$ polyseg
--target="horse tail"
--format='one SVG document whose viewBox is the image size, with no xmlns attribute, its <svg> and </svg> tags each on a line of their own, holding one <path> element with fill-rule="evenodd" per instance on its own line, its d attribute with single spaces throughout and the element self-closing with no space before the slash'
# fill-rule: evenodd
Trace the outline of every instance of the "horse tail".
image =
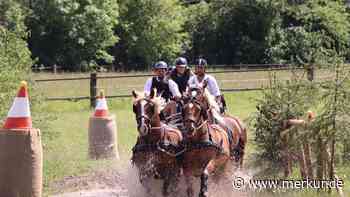
<svg viewBox="0 0 350 197">
<path fill-rule="evenodd" d="M 237 126 L 239 128 L 240 138 L 242 140 L 245 142 L 247 141 L 247 128 L 245 124 L 239 119 L 236 117 L 228 115 L 224 115 L 227 116 L 229 118 L 231 118 Z"/>
<path fill-rule="evenodd" d="M 239 119 L 235 117 L 227 115 L 224 115 L 228 118 L 230 118 L 237 128 L 238 128 L 239 132 L 238 142 L 236 147 L 235 148 L 234 152 L 236 155 L 236 161 L 239 161 L 240 165 L 240 167 L 243 167 L 243 160 L 245 152 L 245 146 L 247 142 L 247 128 L 243 122 Z"/>
</svg>

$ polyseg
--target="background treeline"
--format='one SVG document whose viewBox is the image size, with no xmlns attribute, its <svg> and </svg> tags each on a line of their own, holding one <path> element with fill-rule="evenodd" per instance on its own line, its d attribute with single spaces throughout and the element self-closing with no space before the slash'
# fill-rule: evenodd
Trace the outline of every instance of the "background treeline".
<svg viewBox="0 0 350 197">
<path fill-rule="evenodd" d="M 333 53 L 339 54 L 343 57 L 348 57 L 349 31 L 348 12 L 345 0 L 218 0 L 196 1 L 174 0 L 22 0 L 5 0 L 0 2 L 0 27 L 14 33 L 21 26 L 21 33 L 15 33 L 17 38 L 26 42 L 22 44 L 25 51 L 28 47 L 35 64 L 49 66 L 56 64 L 66 70 L 79 71 L 93 69 L 100 65 L 122 70 L 148 69 L 153 62 L 162 59 L 172 64 L 175 58 L 180 55 L 184 56 L 192 60 L 200 56 L 206 57 L 210 64 L 269 63 L 298 62 L 302 65 L 313 60 L 309 58 L 318 52 L 320 58 L 325 59 Z M 312 47 L 324 51 L 305 51 Z"/>
</svg>

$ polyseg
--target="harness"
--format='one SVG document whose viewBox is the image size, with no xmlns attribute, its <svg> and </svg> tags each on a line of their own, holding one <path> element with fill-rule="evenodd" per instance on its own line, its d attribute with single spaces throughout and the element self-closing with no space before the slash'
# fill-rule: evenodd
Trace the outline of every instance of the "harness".
<svg viewBox="0 0 350 197">
<path fill-rule="evenodd" d="M 225 122 L 221 122 L 223 123 L 218 125 L 223 126 L 226 131 L 227 137 L 228 135 L 228 139 L 230 146 L 230 156 L 234 157 L 236 161 L 238 161 L 241 155 L 240 146 L 240 138 L 237 140 L 239 140 L 237 144 L 233 148 L 233 130 L 228 126 L 227 126 Z M 241 133 L 242 128 L 240 124 L 239 124 L 237 119 L 235 118 L 233 118 L 234 122 L 239 128 Z M 217 122 L 217 121 L 214 116 L 214 121 Z M 210 111 L 210 108 L 207 110 Z"/>
<path fill-rule="evenodd" d="M 185 141 L 184 140 L 183 145 L 186 149 L 184 150 L 187 152 L 189 152 L 193 150 L 212 148 L 214 148 L 217 152 L 218 154 L 223 152 L 223 147 L 222 149 L 223 141 L 222 139 L 220 142 L 220 144 L 215 143 L 212 139 L 212 136 L 209 130 L 210 128 L 210 127 L 207 121 L 205 121 L 198 127 L 195 128 L 198 129 L 199 129 L 206 125 L 208 129 L 209 140 L 208 141 L 192 142 Z"/>
<path fill-rule="evenodd" d="M 202 121 L 200 124 L 201 119 L 200 119 L 197 121 L 194 120 L 189 118 L 190 119 L 184 120 L 193 122 L 196 126 L 194 129 L 194 132 L 196 132 L 200 129 L 201 129 L 205 126 L 207 127 L 208 131 L 209 139 L 208 141 L 200 142 L 194 142 L 188 143 L 190 142 L 185 142 L 186 151 L 190 151 L 196 149 L 202 149 L 211 147 L 214 148 L 220 153 L 223 151 L 222 144 L 223 144 L 223 140 L 221 140 L 220 144 L 215 143 L 212 138 L 211 132 L 210 131 L 211 127 L 208 122 L 208 120 Z M 198 102 L 198 101 L 193 99 L 191 102 L 193 102 L 201 106 L 201 115 L 205 118 L 203 119 L 207 119 L 207 110 L 204 109 L 203 105 Z"/>
<path fill-rule="evenodd" d="M 165 132 L 173 132 L 171 131 L 166 131 L 167 126 L 163 125 L 159 127 L 151 127 L 150 130 L 160 130 L 161 134 L 161 136 L 159 140 L 155 143 L 150 143 L 152 144 L 146 143 L 142 143 L 144 144 L 137 143 L 132 149 L 133 154 L 139 153 L 142 152 L 152 152 L 159 151 L 164 153 L 172 157 L 177 157 L 181 155 L 185 150 L 185 148 L 180 145 L 178 145 L 168 142 L 170 141 L 165 140 Z"/>
</svg>

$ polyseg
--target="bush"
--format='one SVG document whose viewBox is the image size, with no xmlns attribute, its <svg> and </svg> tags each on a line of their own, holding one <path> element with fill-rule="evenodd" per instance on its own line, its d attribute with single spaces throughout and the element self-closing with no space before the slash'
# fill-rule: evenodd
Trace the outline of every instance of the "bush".
<svg viewBox="0 0 350 197">
<path fill-rule="evenodd" d="M 0 102 L 2 107 L 0 109 L 0 119 L 5 117 L 11 103 L 16 92 L 20 81 L 29 79 L 28 73 L 30 73 L 30 69 L 33 62 L 31 58 L 31 54 L 28 48 L 26 40 L 27 35 L 24 23 L 25 16 L 19 4 L 11 0 L 9 1 L 1 1 L 0 4 L 0 85 Z"/>
<path fill-rule="evenodd" d="M 263 97 L 258 100 L 257 111 L 253 116 L 253 126 L 256 132 L 255 141 L 258 151 L 257 153 L 259 160 L 271 162 L 271 166 L 275 167 L 280 165 L 282 161 L 282 147 L 286 146 L 282 141 L 280 133 L 284 130 L 285 121 L 289 119 L 303 118 L 307 110 L 309 110 L 317 101 L 318 89 L 310 82 L 296 78 L 288 81 L 284 83 L 273 78 L 272 77 L 269 87 L 263 91 Z M 290 140 L 293 146 L 294 140 Z"/>
</svg>

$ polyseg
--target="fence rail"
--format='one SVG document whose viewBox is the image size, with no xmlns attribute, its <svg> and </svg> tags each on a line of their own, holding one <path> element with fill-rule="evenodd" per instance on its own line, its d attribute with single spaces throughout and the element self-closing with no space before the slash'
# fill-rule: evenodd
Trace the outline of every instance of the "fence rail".
<svg viewBox="0 0 350 197">
<path fill-rule="evenodd" d="M 84 96 L 80 96 L 78 97 L 50 97 L 46 98 L 46 100 L 51 101 L 72 101 L 85 100 L 95 98 L 97 97 Z M 264 88 L 231 88 L 227 89 L 219 89 L 223 92 L 232 92 L 249 91 L 254 91 L 261 90 Z M 124 94 L 122 95 L 113 95 L 105 96 L 105 98 L 128 98 L 132 96 L 131 94 Z"/>
<path fill-rule="evenodd" d="M 40 79 L 34 80 L 38 83 L 60 81 L 67 81 L 86 80 L 90 80 L 90 96 L 68 97 L 49 97 L 45 100 L 52 101 L 58 101 L 63 100 L 74 101 L 88 99 L 90 100 L 90 106 L 94 108 L 96 103 L 97 89 L 97 83 L 98 79 L 111 79 L 126 78 L 130 78 L 149 77 L 154 75 L 148 74 L 126 75 L 99 76 L 97 73 L 90 73 L 89 77 L 60 78 Z M 227 73 L 233 73 L 254 72 L 258 72 L 277 71 L 297 69 L 301 69 L 302 68 L 289 67 L 288 65 L 272 64 L 266 64 L 262 65 L 240 65 L 224 66 L 227 67 L 234 67 L 237 69 L 221 70 L 217 70 L 206 72 L 210 74 Z M 231 88 L 229 89 L 221 89 L 221 91 L 226 92 L 251 91 L 261 90 L 263 88 Z M 126 94 L 124 95 L 114 95 L 106 96 L 106 98 L 124 98 L 132 96 Z M 215 67 L 219 68 L 220 66 Z"/>
<path fill-rule="evenodd" d="M 301 68 L 294 68 L 286 67 L 282 67 L 280 68 L 257 68 L 259 69 L 254 68 L 234 69 L 229 70 L 209 71 L 206 73 L 210 74 L 229 73 L 251 72 L 258 72 L 277 71 L 287 70 L 296 69 L 303 69 Z M 137 78 L 154 76 L 151 74 L 138 74 L 136 75 L 122 75 L 102 76 L 97 76 L 97 79 L 108 79 L 127 78 Z M 64 78 L 44 79 L 38 79 L 34 81 L 38 82 L 44 82 L 59 81 L 78 80 L 90 80 L 91 76 L 89 77 L 84 77 Z"/>
</svg>

